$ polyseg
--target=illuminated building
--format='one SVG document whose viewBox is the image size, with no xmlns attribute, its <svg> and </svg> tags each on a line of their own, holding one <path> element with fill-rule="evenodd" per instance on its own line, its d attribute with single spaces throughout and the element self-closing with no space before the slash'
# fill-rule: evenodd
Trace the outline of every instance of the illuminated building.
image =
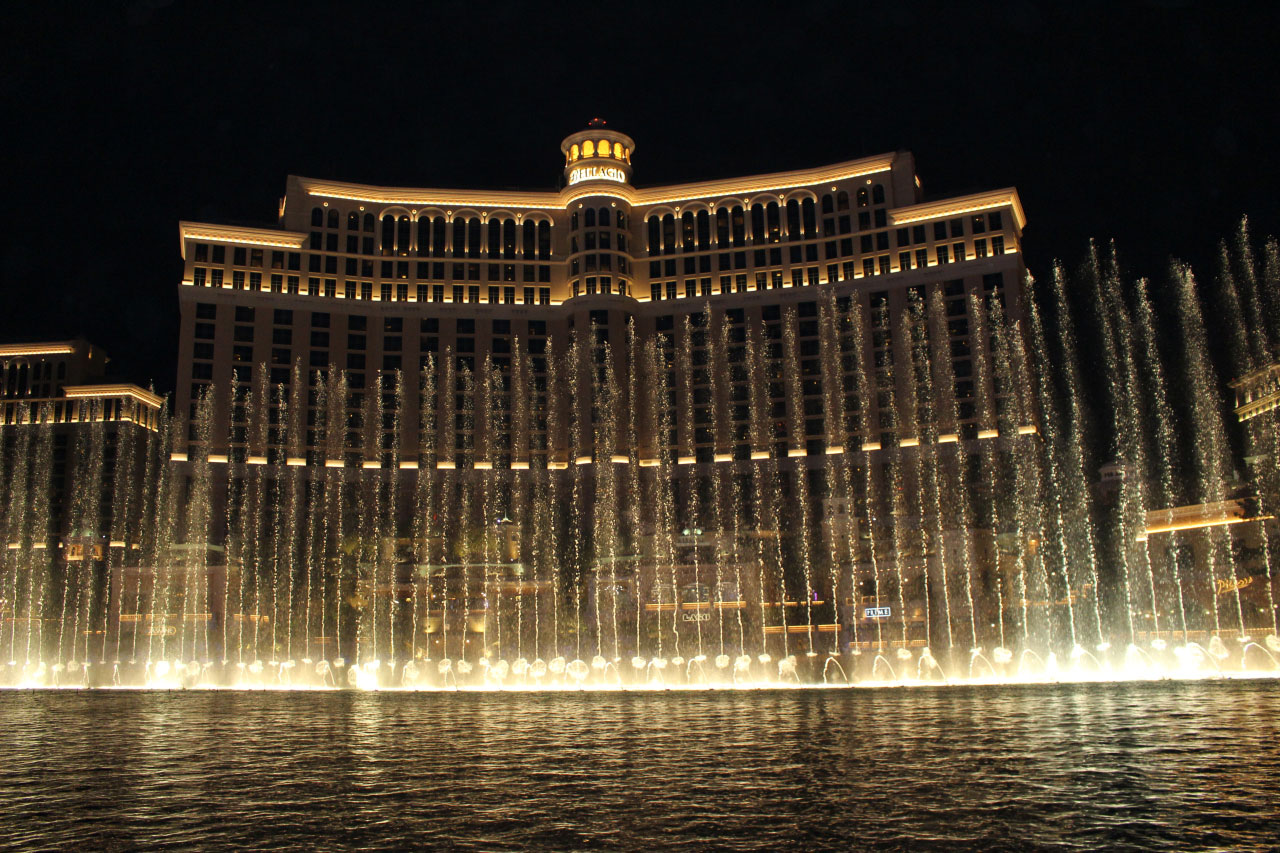
<svg viewBox="0 0 1280 853">
<path fill-rule="evenodd" d="M 704 334 L 681 340 L 684 316 L 700 317 L 705 308 L 743 328 L 761 325 L 771 334 L 792 310 L 798 314 L 798 347 L 816 347 L 815 303 L 829 291 L 880 319 L 869 344 L 881 358 L 911 291 L 926 297 L 939 290 L 946 306 L 963 420 L 973 421 L 967 294 L 1004 293 L 1007 314 L 1020 318 L 1024 213 L 1013 188 L 925 202 L 911 153 L 897 152 L 808 169 L 669 186 L 641 187 L 632 184 L 633 139 L 598 122 L 562 140 L 563 184 L 559 190 L 507 192 L 370 186 L 290 176 L 276 226 L 265 229 L 182 221 L 179 229 L 183 259 L 177 414 L 192 417 L 200 392 L 211 384 L 228 395 L 233 374 L 244 390 L 263 379 L 282 387 L 332 365 L 345 371 L 355 392 L 382 387 L 396 369 L 405 372 L 410 416 L 397 425 L 403 447 L 418 447 L 418 371 L 425 360 L 449 352 L 459 367 L 477 368 L 488 357 L 499 372 L 511 369 L 513 348 L 529 355 L 534 373 L 545 371 L 547 359 L 561 353 L 575 330 L 611 344 L 617 376 L 625 376 L 627 323 L 643 341 L 664 334 L 675 351 L 705 346 Z M 565 439 L 536 430 L 529 442 L 502 441 L 492 467 L 555 468 L 567 464 Z M 230 416 L 240 411 L 220 396 L 211 433 L 215 460 L 287 456 L 282 443 L 254 450 Z M 775 439 L 788 458 L 844 448 L 821 447 L 813 417 L 820 391 L 805 385 L 805 437 L 783 430 Z M 744 446 L 722 447 L 678 413 L 675 428 L 698 462 L 742 458 Z M 726 378 L 698 368 L 692 382 L 676 377 L 677 413 L 692 412 L 695 422 L 710 386 L 732 390 Z M 370 468 L 388 464 L 347 443 L 342 461 L 329 460 L 312 442 L 304 449 L 307 462 Z M 456 437 L 460 466 L 495 425 L 481 424 Z M 454 420 L 447 395 L 440 395 L 440 423 Z M 870 429 L 861 447 L 877 447 L 881 431 Z M 788 388 L 777 387 L 778 406 L 789 400 Z"/>
<path fill-rule="evenodd" d="M 67 559 L 79 559 L 91 549 L 100 559 L 110 537 L 123 539 L 138 510 L 145 446 L 158 429 L 162 398 L 135 385 L 106 381 L 107 354 L 83 339 L 64 341 L 0 345 L 0 488 L 5 489 L 4 530 L 11 548 L 25 535 L 61 551 Z"/>
</svg>

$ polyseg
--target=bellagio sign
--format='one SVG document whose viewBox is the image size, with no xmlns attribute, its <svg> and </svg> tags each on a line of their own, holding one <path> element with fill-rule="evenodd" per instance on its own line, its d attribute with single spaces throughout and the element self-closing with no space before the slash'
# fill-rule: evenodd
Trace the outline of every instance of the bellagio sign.
<svg viewBox="0 0 1280 853">
<path fill-rule="evenodd" d="M 607 180 L 621 183 L 625 183 L 627 179 L 626 172 L 622 168 L 612 167 L 591 166 L 575 168 L 570 171 L 568 178 L 569 185 L 573 185 L 585 180 Z"/>
</svg>

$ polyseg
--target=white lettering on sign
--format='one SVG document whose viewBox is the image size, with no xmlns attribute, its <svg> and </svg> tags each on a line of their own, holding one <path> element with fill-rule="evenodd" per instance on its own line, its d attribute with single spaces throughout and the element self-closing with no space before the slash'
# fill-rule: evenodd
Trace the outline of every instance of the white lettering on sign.
<svg viewBox="0 0 1280 853">
<path fill-rule="evenodd" d="M 612 167 L 591 166 L 575 168 L 569 172 L 569 184 L 574 185 L 584 180 L 595 179 L 602 179 L 622 183 L 626 183 L 626 175 L 623 169 Z"/>
<path fill-rule="evenodd" d="M 864 610 L 865 618 L 873 619 L 888 618 L 891 614 L 891 607 L 869 607 Z"/>
</svg>

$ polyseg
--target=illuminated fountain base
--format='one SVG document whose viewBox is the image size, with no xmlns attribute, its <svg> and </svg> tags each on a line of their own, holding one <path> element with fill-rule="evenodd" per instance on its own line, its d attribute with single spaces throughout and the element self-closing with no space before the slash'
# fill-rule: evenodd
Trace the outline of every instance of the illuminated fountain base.
<svg viewBox="0 0 1280 853">
<path fill-rule="evenodd" d="M 1270 635 L 1172 644 L 1160 639 L 1119 649 L 1104 643 L 1091 650 L 1077 645 L 1064 655 L 1046 651 L 978 648 L 936 656 L 930 649 L 882 649 L 841 654 L 789 655 L 776 659 L 767 654 L 618 659 L 496 659 L 462 660 L 422 658 L 408 662 L 324 660 L 230 661 L 8 662 L 0 665 L 0 689 L 298 690 L 497 691 L 737 690 L 1116 682 L 1129 681 L 1280 678 L 1280 637 Z"/>
</svg>

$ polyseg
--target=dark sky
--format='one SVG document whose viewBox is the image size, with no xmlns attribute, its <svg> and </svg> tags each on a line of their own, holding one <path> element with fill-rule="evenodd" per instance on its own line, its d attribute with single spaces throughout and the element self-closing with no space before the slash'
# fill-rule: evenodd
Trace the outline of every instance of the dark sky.
<svg viewBox="0 0 1280 853">
<path fill-rule="evenodd" d="M 1033 271 L 1044 272 L 1052 258 L 1078 259 L 1088 238 L 1114 239 L 1133 272 L 1159 274 L 1170 253 L 1206 265 L 1218 240 L 1246 213 L 1258 235 L 1280 233 L 1277 107 L 1280 19 L 1274 7 L 1191 3 L 943 4 L 833 2 L 746 4 L 448 2 L 397 6 L 198 3 L 32 3 L 6 14 L 0 45 L 0 143 L 5 171 L 0 256 L 0 341 L 86 335 L 109 350 L 116 374 L 168 390 L 173 384 L 180 218 L 272 224 L 287 173 L 391 185 L 551 188 L 560 169 L 559 140 L 597 114 L 637 139 L 636 180 L 641 186 L 815 166 L 901 148 L 912 150 L 928 197 L 1015 185 L 1027 210 L 1026 250 Z"/>
</svg>

